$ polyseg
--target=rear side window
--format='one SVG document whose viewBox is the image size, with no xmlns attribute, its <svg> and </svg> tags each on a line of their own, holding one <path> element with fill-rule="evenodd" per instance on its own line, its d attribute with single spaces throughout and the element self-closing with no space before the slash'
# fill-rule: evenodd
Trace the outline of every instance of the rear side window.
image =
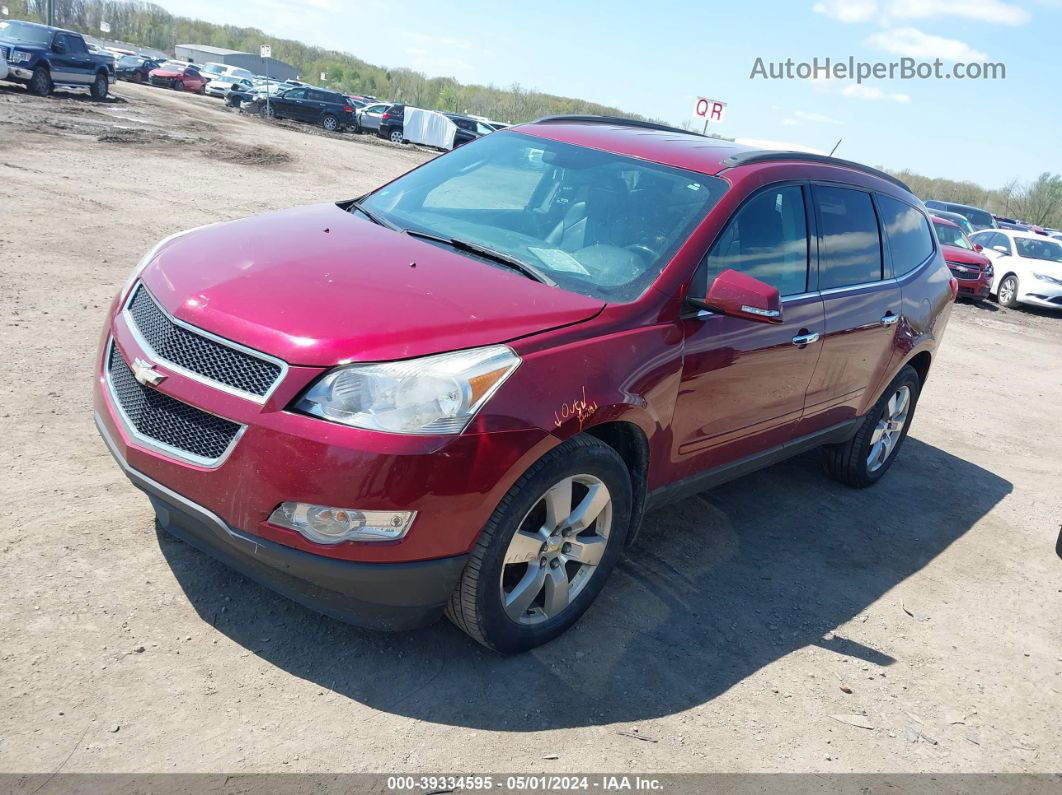
<svg viewBox="0 0 1062 795">
<path fill-rule="evenodd" d="M 783 186 L 762 191 L 743 206 L 731 220 L 708 254 L 697 281 L 697 289 L 704 293 L 719 274 L 728 269 L 740 271 L 776 288 L 782 296 L 798 294 L 807 290 L 808 241 L 805 208 L 802 191 L 799 186 Z"/>
<path fill-rule="evenodd" d="M 814 186 L 814 197 L 821 237 L 819 275 L 819 289 L 824 290 L 861 284 L 880 280 L 882 276 L 881 245 L 876 214 L 869 194 L 858 190 L 828 186 Z"/>
<path fill-rule="evenodd" d="M 881 219 L 890 248 L 895 276 L 900 277 L 910 272 L 927 260 L 933 253 L 933 243 L 928 221 L 920 211 L 900 201 L 879 194 L 876 198 L 881 214 Z M 956 232 L 961 239 L 960 229 L 949 227 Z"/>
</svg>

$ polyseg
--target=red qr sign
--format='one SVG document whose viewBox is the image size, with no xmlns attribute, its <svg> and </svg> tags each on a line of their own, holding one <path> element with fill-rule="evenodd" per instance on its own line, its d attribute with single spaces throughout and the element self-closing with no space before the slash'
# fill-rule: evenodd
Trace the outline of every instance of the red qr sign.
<svg viewBox="0 0 1062 795">
<path fill-rule="evenodd" d="M 727 103 L 701 97 L 698 97 L 695 103 L 694 112 L 694 117 L 702 121 L 709 122 L 722 122 L 726 111 Z"/>
</svg>

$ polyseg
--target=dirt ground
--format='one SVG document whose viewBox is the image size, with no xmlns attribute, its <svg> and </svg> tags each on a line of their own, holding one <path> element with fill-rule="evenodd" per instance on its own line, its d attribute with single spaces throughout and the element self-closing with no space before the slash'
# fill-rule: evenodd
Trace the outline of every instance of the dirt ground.
<svg viewBox="0 0 1062 795">
<path fill-rule="evenodd" d="M 900 460 L 881 484 L 866 491 L 847 490 L 823 476 L 816 455 L 807 455 L 649 515 L 640 541 L 581 624 L 553 644 L 511 659 L 490 654 L 446 623 L 409 635 L 373 634 L 313 614 L 236 575 L 182 543 L 156 534 L 148 501 L 125 480 L 94 430 L 90 405 L 93 353 L 109 299 L 150 244 L 182 228 L 303 203 L 352 197 L 421 162 L 429 154 L 353 136 L 329 136 L 241 117 L 214 100 L 121 83 L 116 101 L 97 105 L 82 97 L 32 98 L 17 88 L 0 88 L 0 305 L 2 309 L 0 511 L 0 772 L 507 771 L 1055 772 L 1062 761 L 1062 563 L 1054 549 L 1062 517 L 1062 315 L 958 305 Z"/>
</svg>

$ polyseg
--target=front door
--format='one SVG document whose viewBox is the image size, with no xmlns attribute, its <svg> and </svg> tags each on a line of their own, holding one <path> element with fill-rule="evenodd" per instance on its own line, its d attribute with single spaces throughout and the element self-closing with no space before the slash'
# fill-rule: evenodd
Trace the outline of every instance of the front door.
<svg viewBox="0 0 1062 795">
<path fill-rule="evenodd" d="M 822 348 L 823 305 L 809 281 L 809 227 L 806 209 L 806 186 L 784 183 L 762 189 L 740 207 L 702 262 L 690 287 L 690 295 L 704 295 L 715 276 L 727 269 L 739 270 L 777 288 L 782 296 L 783 323 L 773 324 L 703 312 L 682 321 L 685 339 L 682 374 L 673 422 L 674 440 L 673 459 L 680 469 L 680 479 L 768 450 L 791 439 L 804 408 L 805 395 Z"/>
<path fill-rule="evenodd" d="M 55 82 L 68 84 L 83 85 L 90 83 L 90 61 L 89 54 L 82 38 L 76 35 L 60 33 L 56 33 L 53 40 L 52 69 L 52 78 Z"/>
</svg>

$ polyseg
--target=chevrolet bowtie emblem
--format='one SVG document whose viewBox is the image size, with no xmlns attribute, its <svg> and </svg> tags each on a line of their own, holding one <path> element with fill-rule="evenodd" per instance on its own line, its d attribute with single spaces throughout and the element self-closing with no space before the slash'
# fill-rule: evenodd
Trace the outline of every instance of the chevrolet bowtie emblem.
<svg viewBox="0 0 1062 795">
<path fill-rule="evenodd" d="M 157 386 L 166 379 L 166 375 L 156 370 L 154 365 L 139 358 L 135 358 L 132 369 L 134 376 L 139 383 L 146 386 Z"/>
</svg>

